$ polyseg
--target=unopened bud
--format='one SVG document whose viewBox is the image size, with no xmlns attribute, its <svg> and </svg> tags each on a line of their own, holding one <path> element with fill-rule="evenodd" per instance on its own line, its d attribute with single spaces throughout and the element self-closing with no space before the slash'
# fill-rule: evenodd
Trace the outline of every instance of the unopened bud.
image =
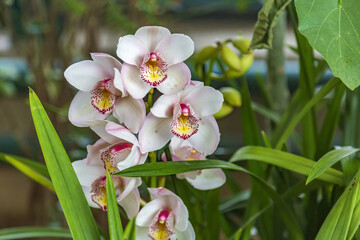
<svg viewBox="0 0 360 240">
<path fill-rule="evenodd" d="M 224 98 L 224 102 L 232 106 L 236 107 L 240 107 L 242 103 L 241 96 L 240 92 L 237 90 L 231 87 L 224 87 L 218 90 L 222 93 Z"/>
<path fill-rule="evenodd" d="M 221 49 L 221 57 L 225 63 L 226 65 L 235 70 L 240 71 L 241 69 L 241 63 L 239 57 L 228 47 L 224 45 L 223 45 Z"/>
<path fill-rule="evenodd" d="M 244 37 L 241 36 L 236 39 L 232 41 L 234 47 L 235 47 L 240 50 L 243 54 L 248 54 L 250 52 L 249 49 L 250 44 L 250 40 Z"/>
<path fill-rule="evenodd" d="M 254 59 L 254 55 L 252 54 L 247 54 L 249 55 L 245 55 L 240 58 L 241 66 L 241 71 L 242 75 L 246 73 L 249 70 L 253 63 Z"/>
<path fill-rule="evenodd" d="M 196 64 L 202 64 L 206 61 L 214 57 L 218 50 L 218 48 L 214 46 L 207 46 L 203 48 L 197 53 L 195 60 Z"/>
<path fill-rule="evenodd" d="M 213 115 L 216 119 L 219 119 L 224 117 L 228 115 L 233 111 L 233 107 L 224 102 L 221 109 L 217 113 Z"/>
</svg>

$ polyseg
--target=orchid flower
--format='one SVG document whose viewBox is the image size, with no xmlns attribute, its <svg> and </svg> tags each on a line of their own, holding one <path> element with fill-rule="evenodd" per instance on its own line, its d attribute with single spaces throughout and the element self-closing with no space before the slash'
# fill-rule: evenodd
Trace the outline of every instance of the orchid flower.
<svg viewBox="0 0 360 240">
<path fill-rule="evenodd" d="M 161 93 L 168 94 L 174 94 L 181 90 L 189 83 L 191 76 L 190 71 L 183 61 L 193 54 L 194 48 L 194 43 L 188 36 L 181 34 L 171 34 L 167 28 L 155 26 L 148 26 L 139 28 L 134 35 L 127 35 L 120 38 L 117 47 L 117 54 L 124 62 L 121 74 L 125 87 L 131 96 L 137 99 L 143 98 L 148 93 L 151 88 L 156 87 Z"/>
<path fill-rule="evenodd" d="M 224 173 L 221 169 L 206 169 L 202 170 L 194 171 L 190 172 L 180 173 L 175 176 L 180 179 L 185 179 L 195 188 L 201 190 L 208 190 L 217 188 L 223 185 L 226 181 L 226 177 Z M 171 156 L 173 161 L 184 161 L 201 160 L 205 160 L 207 156 L 194 149 L 188 141 L 183 141 L 177 138 L 173 138 L 170 143 Z M 162 157 L 163 161 L 167 161 L 165 154 L 163 154 Z"/>
<path fill-rule="evenodd" d="M 105 211 L 107 210 L 106 179 L 106 169 L 110 172 L 117 172 L 118 169 L 115 170 L 110 166 L 104 163 L 102 156 L 106 151 L 103 147 L 108 143 L 100 139 L 93 145 L 88 145 L 88 155 L 86 159 L 75 161 L 72 164 L 83 190 L 87 200 L 90 206 L 96 208 L 100 208 Z M 140 204 L 140 196 L 137 187 L 141 185 L 141 178 L 131 178 L 116 176 L 112 176 L 112 178 L 114 185 L 117 202 L 125 211 L 129 218 L 133 218 L 138 213 Z"/>
<path fill-rule="evenodd" d="M 94 150 L 95 158 L 99 156 L 104 166 L 111 174 L 129 167 L 132 166 L 144 163 L 147 157 L 148 153 L 141 153 L 138 141 L 134 134 L 131 133 L 128 129 L 121 125 L 111 122 L 103 120 L 96 120 L 98 121 L 93 121 L 90 127 L 101 139 Z M 93 159 L 93 155 L 91 155 L 89 160 Z"/>
<path fill-rule="evenodd" d="M 221 109 L 223 98 L 222 94 L 218 91 L 199 82 L 193 81 L 185 89 L 174 95 L 163 95 L 158 98 L 144 122 L 139 133 L 139 140 L 142 152 L 148 152 L 160 149 L 172 138 L 179 138 L 183 140 L 187 140 L 197 151 L 207 155 L 214 152 L 218 144 L 220 135 L 217 123 L 213 115 Z"/>
<path fill-rule="evenodd" d="M 164 188 L 148 188 L 152 200 L 141 209 L 136 218 L 137 231 L 136 235 L 136 239 L 141 240 L 166 240 L 170 239 L 173 240 L 177 239 L 180 240 L 195 240 L 195 235 L 194 230 L 188 219 L 189 215 L 188 211 L 182 200 L 172 192 Z"/>
<path fill-rule="evenodd" d="M 122 66 L 120 62 L 108 54 L 100 53 L 95 53 L 91 54 L 93 61 L 86 60 L 73 64 L 65 70 L 64 75 L 68 82 L 79 90 L 72 102 L 69 109 L 69 121 L 76 126 L 83 127 L 89 126 L 92 120 L 105 120 L 113 111 L 115 117 L 126 125 L 132 132 L 137 133 L 146 115 L 145 106 L 143 100 L 135 99 L 129 96 L 123 85 L 120 74 Z"/>
</svg>

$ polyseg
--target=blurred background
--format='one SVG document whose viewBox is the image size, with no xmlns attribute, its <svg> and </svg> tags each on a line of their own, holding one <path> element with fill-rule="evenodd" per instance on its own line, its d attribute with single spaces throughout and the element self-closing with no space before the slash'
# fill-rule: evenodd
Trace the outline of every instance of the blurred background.
<svg viewBox="0 0 360 240">
<path fill-rule="evenodd" d="M 126 34 L 133 34 L 140 26 L 151 25 L 159 25 L 169 28 L 172 33 L 183 33 L 194 39 L 196 52 L 205 46 L 236 37 L 239 33 L 251 39 L 258 12 L 263 4 L 260 0 L 105 0 L 1 0 L 0 9 L 0 152 L 22 156 L 42 162 L 43 160 L 33 125 L 28 103 L 28 86 L 34 89 L 44 105 L 72 160 L 83 159 L 86 155 L 86 145 L 94 142 L 97 138 L 88 128 L 78 128 L 71 125 L 67 118 L 67 110 L 76 90 L 68 84 L 63 75 L 64 70 L 74 62 L 90 58 L 90 52 L 104 52 L 115 56 L 117 42 L 119 37 Z M 0 161 L 0 228 L 19 226 L 61 225 L 64 221 L 56 203 L 56 196 L 11 166 Z M 220 130 L 222 134 L 220 146 L 215 154 L 224 159 L 242 145 L 239 117 L 239 110 L 235 109 L 232 114 L 219 120 Z M 295 39 L 292 32 L 285 27 L 285 42 L 284 46 L 286 83 L 290 90 L 296 86 L 298 71 L 297 55 L 288 46 L 295 46 Z M 256 50 L 254 64 L 246 75 L 253 98 L 257 98 L 257 88 L 255 79 L 258 74 L 266 79 L 266 50 Z M 236 178 L 245 189 L 249 186 L 249 180 L 240 174 Z M 192 71 L 193 79 L 197 79 L 192 57 L 187 62 Z M 106 219 L 106 214 L 95 210 L 96 217 Z M 220 82 L 214 87 L 220 87 L 225 84 Z M 260 117 L 259 122 L 264 125 Z"/>
</svg>

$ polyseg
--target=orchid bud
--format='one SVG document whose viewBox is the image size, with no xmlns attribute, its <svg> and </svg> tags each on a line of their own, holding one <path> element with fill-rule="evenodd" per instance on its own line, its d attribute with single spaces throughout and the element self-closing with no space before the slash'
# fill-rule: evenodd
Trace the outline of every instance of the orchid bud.
<svg viewBox="0 0 360 240">
<path fill-rule="evenodd" d="M 241 95 L 239 91 L 231 87 L 224 87 L 220 89 L 220 91 L 223 95 L 224 99 L 224 102 L 232 106 L 236 107 L 240 107 L 242 103 L 241 99 Z"/>
<path fill-rule="evenodd" d="M 216 54 L 218 50 L 218 48 L 214 46 L 207 46 L 203 48 L 197 53 L 196 58 L 195 60 L 196 64 L 202 64 L 206 61 L 214 57 Z"/>
<path fill-rule="evenodd" d="M 242 75 L 246 73 L 249 70 L 253 63 L 254 59 L 254 55 L 252 54 L 247 54 L 249 55 L 245 55 L 240 58 L 241 66 L 241 71 Z"/>
<path fill-rule="evenodd" d="M 243 54 L 248 54 L 250 52 L 249 49 L 250 44 L 250 40 L 244 37 L 240 36 L 240 37 L 232 41 L 234 47 L 235 47 L 240 50 Z"/>
<path fill-rule="evenodd" d="M 224 45 L 223 45 L 221 49 L 221 57 L 227 66 L 228 66 L 232 69 L 239 71 L 241 70 L 241 63 L 239 57 L 228 47 Z"/>
<path fill-rule="evenodd" d="M 223 103 L 221 108 L 218 112 L 213 115 L 216 118 L 214 119 L 219 119 L 225 117 L 230 114 L 233 110 L 233 107 L 230 105 L 226 103 Z"/>
</svg>

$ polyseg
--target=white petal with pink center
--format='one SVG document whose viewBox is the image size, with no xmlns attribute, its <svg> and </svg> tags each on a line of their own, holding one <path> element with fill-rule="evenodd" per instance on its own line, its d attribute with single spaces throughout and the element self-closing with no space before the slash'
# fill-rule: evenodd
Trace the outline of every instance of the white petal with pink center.
<svg viewBox="0 0 360 240">
<path fill-rule="evenodd" d="M 190 72 L 187 66 L 181 62 L 188 58 L 194 52 L 194 43 L 188 36 L 181 34 L 172 34 L 165 27 L 150 26 L 139 28 L 134 35 L 128 35 L 120 38 L 117 47 L 117 54 L 124 62 L 125 69 L 120 73 L 124 82 L 124 86 L 132 97 L 139 99 L 144 97 L 151 88 L 155 87 L 165 94 L 173 94 L 184 88 L 190 81 Z"/>
<path fill-rule="evenodd" d="M 108 54 L 100 53 L 91 54 L 93 61 L 87 60 L 76 63 L 67 68 L 64 74 L 69 83 L 80 90 L 80 91 L 75 97 L 70 106 L 69 113 L 69 120 L 75 125 L 81 127 L 89 126 L 93 120 L 104 120 L 109 116 L 117 105 L 121 105 L 121 99 L 128 95 L 122 80 L 120 73 L 122 66 L 120 62 Z M 117 116 L 121 116 L 125 125 L 129 124 L 129 127 L 132 131 L 137 132 L 145 116 L 142 111 L 144 107 L 144 103 L 138 100 L 135 111 L 130 111 L 127 109 L 117 108 Z M 129 118 L 134 119 L 138 119 L 136 123 L 128 120 Z M 127 97 L 125 101 L 129 101 Z"/>
<path fill-rule="evenodd" d="M 164 95 L 160 96 L 147 116 L 139 133 L 139 140 L 142 152 L 148 152 L 160 149 L 172 138 L 175 137 L 184 140 L 188 140 L 196 150 L 204 154 L 208 155 L 214 152 L 219 142 L 220 136 L 218 126 L 214 118 L 211 114 L 215 113 L 220 110 L 223 100 L 222 94 L 217 90 L 210 87 L 205 87 L 201 84 L 194 82 L 175 95 Z M 202 98 L 204 97 L 209 103 L 208 105 Z"/>
<path fill-rule="evenodd" d="M 96 208 L 100 208 L 105 211 L 107 210 L 106 181 L 106 171 L 98 155 L 97 161 L 85 159 L 72 162 L 72 165 L 81 185 L 87 200 L 90 206 Z M 138 212 L 140 204 L 140 196 L 137 187 L 141 185 L 141 178 L 128 178 L 117 176 L 112 176 L 116 196 L 118 204 L 123 207 L 129 218 L 134 217 Z M 97 145 L 101 145 L 101 142 L 97 142 Z M 95 150 L 98 146 L 94 146 Z"/>
<path fill-rule="evenodd" d="M 170 191 L 164 188 L 150 188 L 149 190 L 152 201 L 151 201 L 141 209 L 136 218 L 137 232 L 137 240 L 143 239 L 164 240 L 172 239 L 185 240 L 191 240 L 195 239 L 195 234 L 190 222 L 188 221 L 189 216 L 187 208 L 179 197 Z"/>
<path fill-rule="evenodd" d="M 141 154 L 139 143 L 135 135 L 129 130 L 125 127 L 121 125 L 117 124 L 113 122 L 103 121 L 94 121 L 89 127 L 101 138 L 109 144 L 103 148 L 96 148 L 98 151 L 98 155 L 101 160 L 110 173 L 113 173 L 135 165 L 141 164 L 145 162 L 147 156 L 147 152 Z"/>
</svg>

